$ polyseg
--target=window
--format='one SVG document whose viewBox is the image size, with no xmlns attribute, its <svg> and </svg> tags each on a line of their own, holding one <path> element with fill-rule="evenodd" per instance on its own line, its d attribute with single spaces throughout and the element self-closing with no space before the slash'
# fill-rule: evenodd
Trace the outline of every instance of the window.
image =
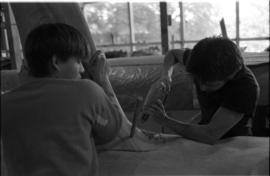
<svg viewBox="0 0 270 176">
<path fill-rule="evenodd" d="M 90 30 L 93 38 L 97 46 L 102 45 L 100 46 L 113 45 L 111 46 L 122 44 L 128 44 L 130 43 L 129 38 L 129 30 L 127 14 L 127 7 L 125 3 L 110 3 L 106 2 L 108 3 L 94 3 L 86 4 L 84 7 L 84 14 Z"/>
<path fill-rule="evenodd" d="M 249 52 L 263 52 L 269 45 L 269 0 L 263 0 L 258 1 L 250 0 L 234 0 L 220 1 L 181 1 L 177 2 L 167 1 L 167 10 L 168 14 L 171 18 L 171 25 L 168 26 L 169 36 L 169 48 L 182 48 L 187 47 L 191 48 L 202 38 L 221 35 L 220 20 L 224 19 L 228 37 L 236 42 L 237 45 Z M 129 56 L 139 51 L 144 51 L 156 54 L 161 54 L 160 11 L 159 2 L 133 3 L 115 3 L 101 2 L 99 3 L 86 3 L 84 7 L 84 12 L 95 42 L 98 48 L 102 48 L 106 51 L 116 49 L 126 51 Z"/>
<path fill-rule="evenodd" d="M 265 37 L 269 36 L 269 4 L 266 3 L 269 1 L 265 0 L 255 1 L 246 0 L 244 1 L 240 1 L 239 5 L 240 21 L 240 34 L 241 38 Z"/>
<path fill-rule="evenodd" d="M 160 16 L 159 3 L 133 3 L 134 24 L 135 34 L 135 41 L 139 43 L 143 43 L 150 42 L 148 43 L 155 42 L 160 42 L 160 37 L 156 37 L 161 35 L 160 34 Z"/>
<path fill-rule="evenodd" d="M 254 1 L 248 0 L 243 1 L 245 0 L 239 2 L 239 10 L 240 22 L 239 26 L 240 36 L 240 47 L 242 48 L 246 48 L 245 51 L 252 52 L 260 52 L 264 51 L 268 46 L 269 48 L 269 5 L 267 0 Z"/>
<path fill-rule="evenodd" d="M 159 3 L 111 3 L 105 2 L 107 3 L 85 3 L 83 12 L 94 40 L 98 49 L 101 49 L 106 52 L 111 54 L 115 53 L 116 57 L 120 53 L 126 53 L 126 55 L 139 55 L 160 54 L 160 47 L 161 43 L 160 34 L 160 20 Z M 132 16 L 133 17 L 129 18 L 129 9 Z M 133 21 L 129 21 L 129 19 L 133 19 Z"/>
<path fill-rule="evenodd" d="M 184 36 L 186 40 L 199 40 L 204 38 L 207 36 L 221 35 L 221 31 L 219 22 L 223 17 L 226 25 L 227 33 L 229 38 L 235 38 L 235 4 L 231 1 L 220 1 L 216 2 L 214 1 L 212 2 L 202 2 L 194 3 L 190 2 L 183 3 L 184 19 Z"/>
</svg>

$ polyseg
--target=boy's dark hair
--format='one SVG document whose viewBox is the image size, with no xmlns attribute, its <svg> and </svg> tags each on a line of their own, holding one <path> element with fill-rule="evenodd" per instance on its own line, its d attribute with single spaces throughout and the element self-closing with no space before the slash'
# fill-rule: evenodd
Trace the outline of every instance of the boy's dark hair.
<svg viewBox="0 0 270 176">
<path fill-rule="evenodd" d="M 243 64 L 243 59 L 239 49 L 238 49 L 237 45 L 233 43 L 230 39 L 219 37 L 210 37 L 201 40 L 195 45 L 191 52 L 190 56 L 187 61 L 186 70 L 189 72 L 201 81 L 204 82 L 218 81 L 225 80 L 229 76 L 240 68 Z"/>
<path fill-rule="evenodd" d="M 53 55 L 63 62 L 67 61 L 69 57 L 75 57 L 79 59 L 83 59 L 89 56 L 89 47 L 86 40 L 83 36 L 78 30 L 73 27 L 66 24 L 58 23 L 52 23 L 50 24 L 43 24 L 39 26 L 30 32 L 26 39 L 24 46 L 24 55 L 27 61 L 29 69 L 29 73 L 33 76 L 38 77 L 43 77 L 47 76 L 51 74 L 50 67 L 52 60 Z"/>
</svg>

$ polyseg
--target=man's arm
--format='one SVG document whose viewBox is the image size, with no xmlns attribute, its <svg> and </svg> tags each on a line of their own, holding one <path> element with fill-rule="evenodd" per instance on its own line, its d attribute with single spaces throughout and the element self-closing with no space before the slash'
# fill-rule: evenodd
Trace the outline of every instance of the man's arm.
<svg viewBox="0 0 270 176">
<path fill-rule="evenodd" d="M 200 122 L 201 118 L 201 113 L 198 113 L 192 117 L 191 116 L 191 120 L 188 122 L 191 124 L 198 124 Z"/>
<path fill-rule="evenodd" d="M 158 100 L 165 101 L 166 98 L 171 88 L 172 76 L 174 65 L 178 63 L 182 63 L 183 58 L 185 50 L 175 49 L 171 50 L 165 55 L 163 63 L 160 77 L 155 83 L 151 85 L 150 89 L 148 91 L 144 101 L 144 105 L 142 106 L 145 106 L 154 102 Z M 147 120 L 149 117 L 148 113 L 143 112 L 141 118 L 143 122 Z"/>
<path fill-rule="evenodd" d="M 151 85 L 151 87 L 148 92 L 144 101 L 144 106 L 151 103 L 157 101 L 159 98 L 162 102 L 170 90 L 171 86 L 173 69 L 174 69 L 174 65 L 178 63 L 182 63 L 184 52 L 184 50 L 178 50 L 174 49 L 176 50 L 171 50 L 165 55 L 162 68 L 160 77 L 155 83 Z"/>
<path fill-rule="evenodd" d="M 167 116 L 165 112 L 164 108 L 161 102 L 157 102 L 157 103 L 148 106 L 145 111 L 146 111 L 159 123 L 165 126 L 174 131 L 178 134 L 186 138 L 209 144 L 214 144 L 227 132 L 244 117 L 242 113 L 235 112 L 223 107 L 220 107 L 214 115 L 210 123 L 205 125 L 192 124 L 188 123 L 181 122 Z"/>
<path fill-rule="evenodd" d="M 213 116 L 209 124 L 203 125 L 199 125 L 191 124 L 185 127 L 182 132 L 180 132 L 182 136 L 202 142 L 210 144 L 214 144 L 215 143 L 226 133 L 242 119 L 244 114 L 233 111 L 223 107 L 220 107 L 217 111 Z"/>
</svg>

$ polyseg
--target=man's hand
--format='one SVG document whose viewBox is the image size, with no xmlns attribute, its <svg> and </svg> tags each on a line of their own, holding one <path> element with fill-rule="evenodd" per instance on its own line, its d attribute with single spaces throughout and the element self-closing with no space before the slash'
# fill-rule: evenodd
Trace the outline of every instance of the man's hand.
<svg viewBox="0 0 270 176">
<path fill-rule="evenodd" d="M 148 92 L 144 101 L 144 106 L 150 104 L 159 100 L 162 102 L 170 91 L 171 87 L 171 81 L 167 79 L 159 79 L 158 81 L 153 84 Z"/>
<path fill-rule="evenodd" d="M 186 49 L 173 49 L 169 51 L 168 52 L 165 56 L 163 66 L 167 68 L 169 68 L 174 65 L 178 63 L 182 63 L 181 64 L 183 63 L 182 59 L 183 61 L 183 57 L 185 50 Z"/>
<path fill-rule="evenodd" d="M 163 67 L 168 69 L 173 66 L 173 65 L 177 63 L 177 59 L 176 59 L 174 54 L 173 53 L 171 49 L 165 56 L 164 58 Z"/>
<path fill-rule="evenodd" d="M 156 100 L 158 101 L 152 102 L 152 103 L 145 106 L 143 110 L 148 114 L 156 121 L 161 124 L 166 123 L 167 119 L 168 121 L 168 116 L 165 111 L 165 109 L 163 105 L 161 100 Z"/>
<path fill-rule="evenodd" d="M 172 74 L 173 70 L 173 66 L 178 63 L 183 64 L 183 59 L 184 51 L 186 50 L 178 49 L 172 49 L 174 50 L 170 50 L 165 56 L 163 64 L 162 75 L 164 77 L 168 77 L 170 78 Z"/>
</svg>

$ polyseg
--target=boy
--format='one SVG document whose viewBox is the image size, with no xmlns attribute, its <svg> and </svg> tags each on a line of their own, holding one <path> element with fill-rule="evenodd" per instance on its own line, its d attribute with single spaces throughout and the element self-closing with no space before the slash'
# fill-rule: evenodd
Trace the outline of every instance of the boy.
<svg viewBox="0 0 270 176">
<path fill-rule="evenodd" d="M 167 88 L 171 80 L 170 76 L 172 71 L 173 65 L 178 62 L 185 65 L 187 71 L 192 75 L 196 89 L 196 91 L 201 110 L 201 114 L 193 118 L 193 122 L 200 118 L 199 124 L 181 122 L 169 117 L 166 113 L 160 100 L 150 102 L 145 106 L 144 110 L 154 118 L 158 122 L 176 132 L 184 137 L 205 143 L 212 144 L 216 143 L 218 139 L 235 136 L 251 135 L 251 131 L 248 122 L 254 115 L 257 102 L 259 95 L 259 87 L 254 75 L 244 64 L 243 58 L 237 46 L 229 39 L 217 37 L 213 37 L 203 39 L 196 44 L 192 50 L 172 50 L 165 56 L 161 80 L 160 81 L 167 84 Z"/>
<path fill-rule="evenodd" d="M 24 53 L 28 66 L 28 70 L 29 78 L 20 86 L 1 96 L 2 115 L 2 124 L 1 129 L 5 160 L 8 174 L 13 175 L 42 176 L 46 175 L 81 176 L 98 175 L 98 162 L 96 149 L 96 145 L 105 144 L 113 140 L 118 133 L 121 125 L 121 113 L 111 98 L 115 95 L 111 88 L 109 83 L 103 80 L 107 80 L 108 74 L 105 60 L 94 58 L 92 65 L 93 70 L 87 70 L 91 72 L 94 81 L 81 79 L 81 73 L 85 71 L 82 63 L 89 55 L 88 44 L 79 31 L 69 25 L 58 23 L 53 24 L 43 24 L 31 31 L 26 40 L 24 47 Z M 111 97 L 107 96 L 108 93 Z"/>
</svg>

